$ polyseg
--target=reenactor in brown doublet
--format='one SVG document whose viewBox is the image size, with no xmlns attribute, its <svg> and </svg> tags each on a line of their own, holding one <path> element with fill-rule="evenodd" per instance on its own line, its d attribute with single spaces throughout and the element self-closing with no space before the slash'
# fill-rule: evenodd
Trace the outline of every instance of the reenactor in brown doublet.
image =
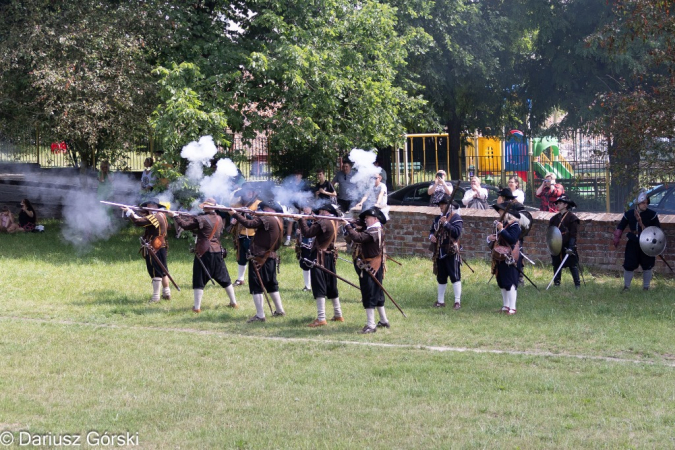
<svg viewBox="0 0 675 450">
<path fill-rule="evenodd" d="M 236 256 L 238 265 L 238 276 L 234 283 L 235 286 L 242 286 L 245 284 L 244 277 L 246 271 L 246 267 L 248 263 L 247 256 L 251 241 L 255 233 L 255 229 L 249 229 L 236 222 L 236 220 L 231 219 L 232 230 L 235 248 L 237 252 Z M 249 187 L 241 189 L 235 193 L 239 198 L 239 202 L 231 205 L 234 207 L 244 207 L 255 211 L 262 200 L 258 199 L 256 191 Z"/>
<path fill-rule="evenodd" d="M 353 257 L 355 270 L 359 276 L 359 281 L 362 297 L 362 303 L 366 311 L 367 323 L 359 333 L 365 334 L 377 332 L 377 327 L 390 327 L 385 311 L 384 305 L 385 299 L 383 291 L 367 272 L 371 273 L 381 285 L 385 269 L 384 256 L 384 231 L 381 225 L 386 224 L 386 218 L 380 209 L 376 207 L 372 207 L 359 214 L 360 224 L 350 223 L 344 227 L 346 236 L 353 244 Z M 375 308 L 377 308 L 380 318 L 376 326 L 375 322 Z"/>
<path fill-rule="evenodd" d="M 195 257 L 193 263 L 193 287 L 194 301 L 193 312 L 197 313 L 201 312 L 201 304 L 206 283 L 212 279 L 223 287 L 226 291 L 230 301 L 228 306 L 234 308 L 238 307 L 233 286 L 224 259 L 223 250 L 220 241 L 224 226 L 223 220 L 211 207 L 217 206 L 215 199 L 209 198 L 198 206 L 204 210 L 204 214 L 196 215 L 174 214 L 174 219 L 183 229 L 193 231 L 197 236 L 197 241 L 195 245 Z"/>
<path fill-rule="evenodd" d="M 562 237 L 562 252 L 558 255 L 552 255 L 552 262 L 554 275 L 564 259 L 565 254 L 570 255 L 565 262 L 564 267 L 568 267 L 573 278 L 575 288 L 579 288 L 581 283 L 580 281 L 579 262 L 577 248 L 577 236 L 580 219 L 570 210 L 576 207 L 576 203 L 567 196 L 563 194 L 555 200 L 554 206 L 560 211 L 550 219 L 549 226 L 555 226 L 560 230 Z M 554 286 L 560 286 L 561 280 L 562 270 L 557 273 L 554 282 Z"/>
<path fill-rule="evenodd" d="M 263 303 L 263 293 L 266 291 L 274 301 L 276 309 L 273 313 L 273 317 L 286 316 L 280 297 L 276 275 L 278 260 L 277 251 L 282 244 L 283 232 L 283 221 L 280 217 L 257 215 L 250 218 L 245 217 L 237 212 L 233 212 L 232 217 L 246 228 L 255 229 L 255 234 L 249 248 L 249 290 L 252 295 L 256 310 L 256 315 L 250 318 L 248 322 L 266 321 Z M 259 211 L 282 213 L 283 209 L 280 204 L 274 201 L 266 201 L 259 204 Z"/>
<path fill-rule="evenodd" d="M 318 218 L 309 226 L 306 219 L 300 218 L 299 225 L 302 235 L 307 238 L 314 238 L 308 259 L 336 274 L 337 250 L 335 246 L 338 230 L 338 221 Z M 317 318 L 307 326 L 314 328 L 327 325 L 325 309 L 326 296 L 333 302 L 334 315 L 331 320 L 338 322 L 344 322 L 342 314 L 337 285 L 337 278 L 315 266 L 310 269 L 311 273 L 311 284 L 312 292 L 317 304 Z M 320 206 L 314 213 L 320 216 L 329 216 L 338 217 L 342 215 L 336 205 L 327 203 Z"/>
<path fill-rule="evenodd" d="M 128 208 L 123 208 L 127 216 L 135 226 L 144 227 L 143 241 L 150 244 L 155 251 L 157 257 L 168 270 L 167 261 L 168 246 L 166 238 L 168 230 L 168 222 L 164 213 L 158 212 L 146 212 L 146 215 L 142 216 L 137 215 L 134 211 Z M 153 303 L 160 301 L 160 290 L 163 286 L 162 293 L 162 298 L 169 301 L 171 297 L 171 291 L 169 285 L 169 278 L 162 268 L 155 262 L 149 252 L 146 248 L 141 248 L 141 253 L 145 260 L 148 272 L 152 280 L 153 292 L 150 302 Z M 165 209 L 165 206 L 159 204 L 159 200 L 155 199 L 150 199 L 139 206 L 155 209 Z"/>
</svg>

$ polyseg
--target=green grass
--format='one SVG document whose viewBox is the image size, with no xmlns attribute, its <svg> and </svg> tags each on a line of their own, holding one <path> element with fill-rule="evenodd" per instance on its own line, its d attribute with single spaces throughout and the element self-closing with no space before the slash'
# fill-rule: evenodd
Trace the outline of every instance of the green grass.
<svg viewBox="0 0 675 450">
<path fill-rule="evenodd" d="M 672 448 L 675 444 L 675 357 L 673 353 L 674 280 L 658 277 L 647 296 L 635 282 L 632 292 L 619 296 L 621 280 L 609 274 L 586 277 L 586 286 L 575 292 L 568 272 L 563 277 L 563 288 L 543 291 L 552 274 L 549 267 L 527 271 L 542 291 L 529 287 L 519 289 L 518 314 L 510 318 L 495 313 L 502 298 L 485 262 L 469 261 L 477 273 L 464 272 L 462 310 L 433 309 L 436 287 L 428 259 L 402 259 L 403 268 L 390 263 L 385 285 L 409 317 L 405 320 L 389 302 L 387 312 L 393 328 L 369 336 L 356 334 L 366 321 L 357 289 L 340 285 L 346 322 L 317 329 L 305 327 L 316 315 L 311 293 L 302 293 L 302 275 L 290 249 L 284 248 L 279 280 L 287 317 L 252 325 L 244 321 L 255 312 L 247 287 L 236 290 L 241 309 L 229 310 L 223 288 L 207 287 L 201 315 L 192 315 L 191 256 L 187 251 L 187 240 L 170 240 L 169 267 L 183 292 L 173 291 L 172 301 L 149 306 L 151 286 L 142 260 L 137 256 L 138 229 L 128 228 L 109 241 L 99 243 L 82 255 L 59 240 L 58 223 L 48 223 L 45 234 L 0 235 L 1 248 L 0 431 L 85 435 L 90 430 L 138 434 L 141 448 L 575 448 Z M 356 283 L 356 276 L 348 263 L 338 262 L 338 273 Z M 232 255 L 227 260 L 231 275 L 237 271 Z"/>
</svg>

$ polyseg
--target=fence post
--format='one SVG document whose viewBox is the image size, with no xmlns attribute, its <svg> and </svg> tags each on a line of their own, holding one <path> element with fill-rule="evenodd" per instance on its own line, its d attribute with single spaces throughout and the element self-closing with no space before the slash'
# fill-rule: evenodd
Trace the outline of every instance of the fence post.
<svg viewBox="0 0 675 450">
<path fill-rule="evenodd" d="M 609 164 L 606 164 L 605 168 L 606 170 L 605 176 L 606 182 L 606 187 L 605 185 L 606 193 L 606 212 L 610 214 L 610 177 Z"/>
<path fill-rule="evenodd" d="M 40 164 L 40 144 L 39 127 L 40 126 L 36 125 L 36 151 L 37 161 L 38 167 Z"/>
<path fill-rule="evenodd" d="M 534 183 L 533 162 L 533 138 L 531 135 L 528 141 L 528 184 L 530 188 L 531 194 L 531 200 L 534 201 L 535 197 Z"/>
</svg>

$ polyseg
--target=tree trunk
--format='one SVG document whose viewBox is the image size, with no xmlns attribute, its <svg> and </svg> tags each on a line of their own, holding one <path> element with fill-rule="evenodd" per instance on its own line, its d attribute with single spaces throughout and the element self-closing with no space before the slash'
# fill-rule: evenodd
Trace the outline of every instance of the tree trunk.
<svg viewBox="0 0 675 450">
<path fill-rule="evenodd" d="M 457 180 L 461 178 L 461 166 L 460 162 L 461 148 L 461 122 L 457 116 L 454 113 L 452 118 L 446 125 L 447 131 L 449 135 L 449 154 L 450 160 L 448 163 L 449 179 L 453 180 Z"/>
<path fill-rule="evenodd" d="M 620 213 L 624 212 L 626 204 L 630 202 L 629 196 L 634 190 L 639 179 L 639 168 L 640 156 L 638 151 L 632 152 L 621 149 L 615 140 L 610 140 L 609 146 L 610 176 L 611 174 L 610 189 L 610 208 L 611 212 Z"/>
</svg>

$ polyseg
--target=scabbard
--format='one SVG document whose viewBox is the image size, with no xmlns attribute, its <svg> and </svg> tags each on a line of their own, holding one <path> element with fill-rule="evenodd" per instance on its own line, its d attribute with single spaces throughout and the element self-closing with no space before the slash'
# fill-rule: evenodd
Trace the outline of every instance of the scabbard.
<svg viewBox="0 0 675 450">
<path fill-rule="evenodd" d="M 144 246 L 151 256 L 152 260 L 153 259 L 166 275 L 179 292 L 181 291 L 180 287 L 176 283 L 170 274 L 168 270 L 159 259 L 151 245 L 147 242 L 143 241 L 141 237 L 142 246 Z"/>
</svg>

